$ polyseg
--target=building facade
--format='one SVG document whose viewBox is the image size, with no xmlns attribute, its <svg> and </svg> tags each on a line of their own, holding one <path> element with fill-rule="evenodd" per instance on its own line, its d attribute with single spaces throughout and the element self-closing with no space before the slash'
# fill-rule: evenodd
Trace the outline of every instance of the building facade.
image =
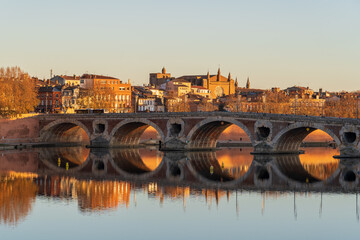
<svg viewBox="0 0 360 240">
<path fill-rule="evenodd" d="M 37 108 L 37 112 L 48 113 L 57 113 L 61 111 L 62 104 L 61 89 L 60 87 L 46 86 L 44 87 L 40 87 L 38 91 L 39 104 Z"/>
<path fill-rule="evenodd" d="M 130 80 L 126 83 L 116 78 L 106 76 L 90 74 L 84 74 L 80 80 L 80 87 L 83 89 L 88 90 L 95 96 L 94 101 L 100 102 L 103 101 L 107 103 L 110 112 L 129 112 L 131 109 L 131 85 Z M 98 106 L 102 106 L 99 103 Z"/>
<path fill-rule="evenodd" d="M 166 71 L 165 67 L 163 67 L 161 73 L 150 73 L 149 82 L 150 85 L 156 87 L 156 88 L 170 80 L 175 78 L 172 78 L 170 73 L 166 73 Z"/>
<path fill-rule="evenodd" d="M 75 113 L 75 110 L 79 109 L 80 107 L 78 103 L 79 93 L 80 95 L 80 90 L 79 86 L 64 86 L 62 89 L 62 109 L 64 113 Z"/>
<path fill-rule="evenodd" d="M 75 86 L 79 86 L 80 84 L 80 76 L 72 75 L 74 76 L 61 75 L 57 75 L 50 79 L 50 82 L 53 84 L 60 85 Z"/>
</svg>

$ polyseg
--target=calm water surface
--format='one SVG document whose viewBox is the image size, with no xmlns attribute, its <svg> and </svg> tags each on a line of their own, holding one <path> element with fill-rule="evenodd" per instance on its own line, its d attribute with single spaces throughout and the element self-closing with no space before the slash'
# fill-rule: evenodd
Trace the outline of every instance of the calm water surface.
<svg viewBox="0 0 360 240">
<path fill-rule="evenodd" d="M 360 233 L 358 202 L 359 182 L 359 164 L 357 160 L 335 159 L 331 156 L 338 154 L 337 149 L 325 148 L 306 148 L 304 155 L 260 156 L 250 155 L 251 148 L 222 149 L 215 152 L 163 153 L 153 149 L 129 149 L 91 150 L 84 148 L 49 148 L 29 150 L 0 152 L 0 227 L 1 239 L 180 239 L 339 239 L 346 236 L 356 240 Z"/>
</svg>

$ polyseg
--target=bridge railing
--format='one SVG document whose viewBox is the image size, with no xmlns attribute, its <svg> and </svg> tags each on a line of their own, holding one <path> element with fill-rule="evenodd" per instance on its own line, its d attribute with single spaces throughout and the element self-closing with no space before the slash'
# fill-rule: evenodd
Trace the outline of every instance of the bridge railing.
<svg viewBox="0 0 360 240">
<path fill-rule="evenodd" d="M 104 118 L 162 118 L 178 117 L 181 118 L 192 118 L 215 117 L 227 117 L 234 118 L 270 120 L 274 120 L 296 122 L 314 122 L 330 124 L 338 124 L 342 125 L 347 124 L 360 125 L 360 119 L 330 117 L 312 116 L 281 114 L 258 113 L 248 112 L 225 112 L 216 111 L 212 112 L 161 112 L 139 113 L 104 113 L 82 114 L 53 114 L 39 115 L 34 117 L 45 120 L 50 119 L 68 118 L 75 119 Z"/>
</svg>

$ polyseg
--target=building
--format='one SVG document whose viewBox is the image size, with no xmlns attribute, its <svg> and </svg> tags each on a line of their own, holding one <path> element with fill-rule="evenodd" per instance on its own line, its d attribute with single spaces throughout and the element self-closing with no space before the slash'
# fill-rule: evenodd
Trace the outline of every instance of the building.
<svg viewBox="0 0 360 240">
<path fill-rule="evenodd" d="M 309 87 L 307 87 L 293 86 L 294 87 L 290 87 L 284 90 L 289 96 L 293 97 L 297 95 L 300 98 L 311 98 L 313 96 L 314 92 L 313 90 L 309 89 Z"/>
<path fill-rule="evenodd" d="M 166 91 L 168 96 L 178 97 L 182 96 L 191 92 L 191 83 L 188 81 L 184 79 L 179 79 L 173 80 L 166 83 Z"/>
<path fill-rule="evenodd" d="M 84 74 L 80 80 L 80 88 L 91 91 L 95 98 L 94 102 L 101 102 L 95 106 L 102 106 L 101 101 L 107 101 L 106 106 L 108 106 L 110 112 L 129 112 L 131 109 L 131 85 L 130 80 L 126 83 L 125 83 L 118 79 L 112 77 L 99 75 L 89 74 Z"/>
<path fill-rule="evenodd" d="M 166 73 L 166 71 L 165 67 L 163 67 L 161 73 L 150 73 L 149 82 L 150 85 L 156 87 L 154 88 L 158 88 L 160 85 L 165 83 L 175 78 L 172 78 L 170 73 Z"/>
<path fill-rule="evenodd" d="M 325 99 L 313 98 L 300 98 L 296 97 L 290 99 L 290 108 L 292 109 L 291 114 L 304 115 L 323 116 L 324 112 L 324 105 L 326 100 Z"/>
<path fill-rule="evenodd" d="M 163 91 L 158 92 L 156 91 L 152 91 L 153 89 L 147 87 L 135 86 L 133 87 L 132 88 L 132 105 L 134 109 L 134 112 L 162 112 L 164 111 L 164 107 L 163 96 L 161 95 Z M 153 94 L 153 92 L 158 93 L 159 93 L 159 96 Z"/>
<path fill-rule="evenodd" d="M 165 90 L 161 89 L 158 89 L 150 87 L 149 89 L 152 93 L 154 95 L 159 98 L 163 98 L 164 96 Z"/>
<path fill-rule="evenodd" d="M 43 86 L 45 87 L 40 87 L 38 91 L 39 104 L 37 108 L 37 112 L 48 113 L 54 113 L 59 112 L 61 111 L 62 103 L 61 92 L 61 88 L 58 86 L 52 87 L 54 86 Z"/>
<path fill-rule="evenodd" d="M 210 90 L 212 99 L 225 96 L 235 94 L 235 82 L 236 81 L 231 78 L 231 74 L 229 73 L 228 77 L 221 76 L 221 72 L 219 67 L 217 75 L 211 75 L 210 76 L 209 71 L 207 75 L 189 75 L 178 77 L 182 79 L 186 80 L 190 82 L 192 86 L 200 86 Z"/>
<path fill-rule="evenodd" d="M 201 86 L 191 86 L 191 93 L 197 95 L 207 98 L 211 98 L 211 92 L 210 90 L 205 88 Z"/>
<path fill-rule="evenodd" d="M 62 110 L 66 113 L 75 113 L 75 110 L 79 109 L 80 107 L 78 103 L 79 93 L 80 95 L 80 90 L 79 86 L 64 86 L 62 89 L 61 95 L 62 97 Z"/>
<path fill-rule="evenodd" d="M 61 75 L 57 75 L 50 79 L 51 84 L 60 85 L 75 86 L 79 86 L 80 84 L 80 76 L 72 75 L 74 76 Z"/>
</svg>

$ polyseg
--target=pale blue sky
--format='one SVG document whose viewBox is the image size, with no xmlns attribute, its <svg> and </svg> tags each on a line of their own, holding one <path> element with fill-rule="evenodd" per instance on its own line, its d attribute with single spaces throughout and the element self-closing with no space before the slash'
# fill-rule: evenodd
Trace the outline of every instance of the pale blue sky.
<svg viewBox="0 0 360 240">
<path fill-rule="evenodd" d="M 250 77 L 252 87 L 265 88 L 276 86 L 283 88 L 294 85 L 309 86 L 316 90 L 320 87 L 329 90 L 360 90 L 360 1 L 356 0 L 300 0 L 296 1 L 284 0 L 254 0 L 242 1 L 238 0 L 208 1 L 201 0 L 165 1 L 156 0 L 150 1 L 141 0 L 123 1 L 100 1 L 0 0 L 0 66 L 19 66 L 30 74 L 41 78 L 49 76 L 50 68 L 57 74 L 81 74 L 85 72 L 115 76 L 123 80 L 131 79 L 133 84 L 148 83 L 148 73 L 160 71 L 164 65 L 173 75 L 198 74 L 215 73 L 220 65 L 224 76 L 230 71 L 233 77 L 238 77 L 240 85 L 245 85 L 246 77 Z"/>
</svg>

